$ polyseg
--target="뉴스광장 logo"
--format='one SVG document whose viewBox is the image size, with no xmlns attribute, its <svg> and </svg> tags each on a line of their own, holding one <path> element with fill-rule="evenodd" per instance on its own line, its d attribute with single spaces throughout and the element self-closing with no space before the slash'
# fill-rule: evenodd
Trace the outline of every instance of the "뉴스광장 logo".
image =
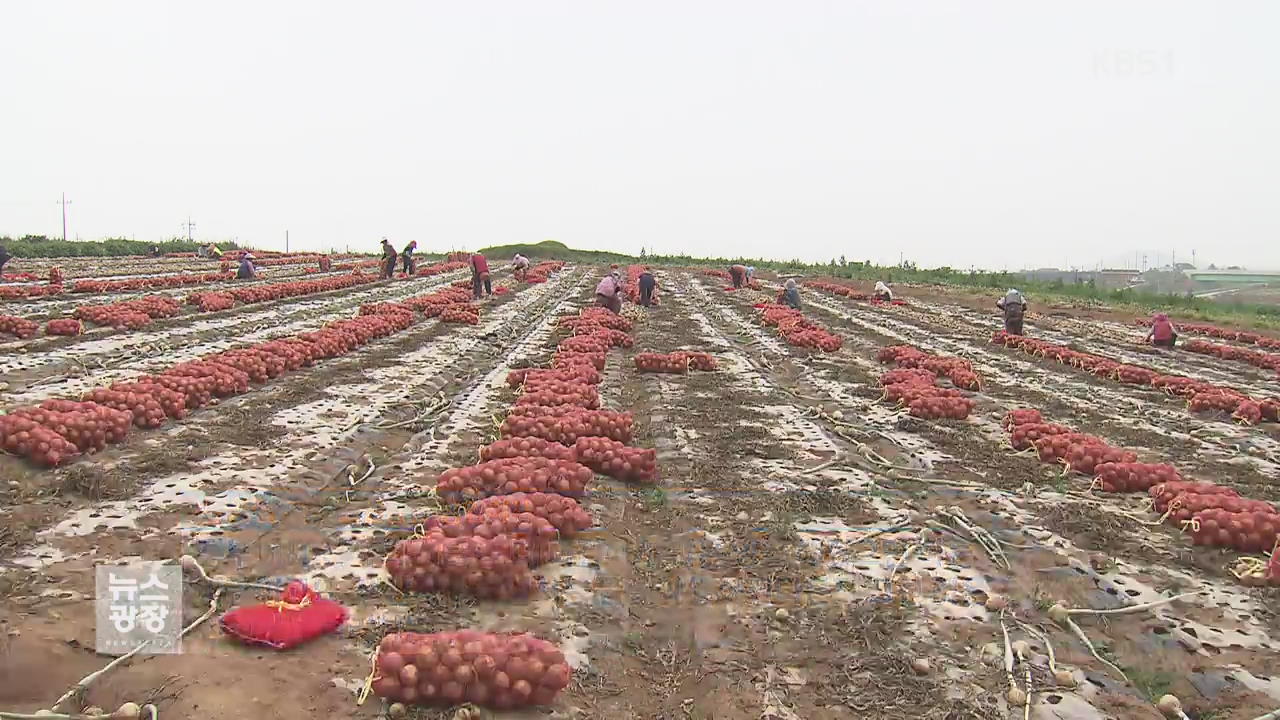
<svg viewBox="0 0 1280 720">
<path fill-rule="evenodd" d="M 180 566 L 155 563 L 137 563 L 126 565 L 100 565 L 96 567 L 95 590 L 96 652 L 108 655 L 123 655 L 144 644 L 140 654 L 177 654 L 181 652 L 182 617 L 182 575 Z"/>
</svg>

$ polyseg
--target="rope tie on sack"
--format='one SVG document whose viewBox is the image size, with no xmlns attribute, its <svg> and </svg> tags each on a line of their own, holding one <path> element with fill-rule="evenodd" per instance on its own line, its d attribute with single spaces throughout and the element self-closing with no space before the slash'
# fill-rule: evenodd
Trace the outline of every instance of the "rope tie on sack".
<svg viewBox="0 0 1280 720">
<path fill-rule="evenodd" d="M 309 594 L 298 603 L 291 603 L 281 600 L 275 600 L 267 601 L 263 604 L 269 607 L 276 608 L 278 612 L 282 613 L 286 610 L 295 611 L 301 610 L 312 605 L 312 599 Z"/>
</svg>

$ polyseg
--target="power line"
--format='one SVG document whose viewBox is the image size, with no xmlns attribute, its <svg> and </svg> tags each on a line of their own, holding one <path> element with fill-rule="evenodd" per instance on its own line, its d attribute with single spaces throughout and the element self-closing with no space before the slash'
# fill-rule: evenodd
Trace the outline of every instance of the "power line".
<svg viewBox="0 0 1280 720">
<path fill-rule="evenodd" d="M 192 234 L 195 224 L 189 216 L 187 221 L 183 225 L 187 230 L 187 238 L 189 243 L 192 242 Z"/>
<path fill-rule="evenodd" d="M 67 231 L 66 233 L 67 223 L 67 213 L 66 206 L 72 202 L 67 200 L 65 196 L 65 192 L 62 192 L 61 198 L 58 202 L 62 207 L 62 241 L 66 243 Z"/>
</svg>

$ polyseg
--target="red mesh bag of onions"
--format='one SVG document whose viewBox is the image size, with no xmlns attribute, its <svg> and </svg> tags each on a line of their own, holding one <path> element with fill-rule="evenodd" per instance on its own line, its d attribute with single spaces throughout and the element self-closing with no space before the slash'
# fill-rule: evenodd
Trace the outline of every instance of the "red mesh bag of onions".
<svg viewBox="0 0 1280 720">
<path fill-rule="evenodd" d="M 384 564 L 393 585 L 406 592 L 435 592 L 468 595 L 483 599 L 507 600 L 531 595 L 537 588 L 537 582 L 530 572 L 528 563 L 529 549 L 525 540 L 505 534 L 490 538 L 476 536 L 451 538 L 435 531 L 425 536 L 401 540 L 387 556 Z"/>
<path fill-rule="evenodd" d="M 516 401 L 516 405 L 530 405 L 550 407 L 561 405 L 569 405 L 586 409 L 599 409 L 599 398 L 598 393 L 592 385 L 568 385 L 558 382 L 553 389 L 526 389 Z"/>
<path fill-rule="evenodd" d="M 344 606 L 321 596 L 301 581 L 293 581 L 285 588 L 279 600 L 232 609 L 221 617 L 220 624 L 224 632 L 247 644 L 265 646 L 281 650 L 292 648 L 336 629 L 344 623 L 349 613 Z"/>
<path fill-rule="evenodd" d="M 600 383 L 602 378 L 599 371 L 592 365 L 585 362 L 581 362 L 557 369 L 537 368 L 521 368 L 510 371 L 507 376 L 507 384 L 513 387 L 519 386 L 527 382 L 539 381 L 549 379 L 581 382 L 594 385 Z"/>
<path fill-rule="evenodd" d="M 577 353 L 593 353 L 604 354 L 610 349 L 611 345 L 609 341 L 593 336 L 574 336 L 560 342 L 557 349 L 562 352 Z"/>
<path fill-rule="evenodd" d="M 897 368 L 883 373 L 879 379 L 879 385 L 886 386 L 901 384 L 919 384 L 930 386 L 935 384 L 937 377 L 933 371 L 920 368 Z"/>
<path fill-rule="evenodd" d="M 529 513 L 545 519 L 560 532 L 561 537 L 570 538 L 593 525 L 593 518 L 575 499 L 549 493 L 536 492 L 494 496 L 473 502 L 468 513 L 481 515 L 492 509 L 505 508 L 516 513 Z"/>
<path fill-rule="evenodd" d="M 581 437 L 576 440 L 574 448 L 579 462 L 604 475 L 626 481 L 653 483 L 657 481 L 656 454 L 655 449 L 634 448 L 617 441 L 602 437 Z"/>
<path fill-rule="evenodd" d="M 585 364 L 593 367 L 598 371 L 603 371 L 606 363 L 606 355 L 604 350 L 590 352 L 559 351 L 554 354 L 552 360 L 552 368 L 557 369 L 567 369 L 576 365 Z"/>
<path fill-rule="evenodd" d="M 1006 431 L 1012 431 L 1016 428 L 1023 425 L 1038 424 L 1043 424 L 1043 419 L 1041 413 L 1036 409 L 1024 408 L 1011 410 L 1007 413 L 1002 423 L 1002 425 Z M 895 370 L 890 372 L 899 372 Z"/>
<path fill-rule="evenodd" d="M 447 469 L 437 479 L 436 488 L 440 499 L 450 503 L 469 502 L 492 495 L 509 494 L 517 492 L 552 492 L 572 497 L 584 496 L 586 486 L 593 476 L 590 468 L 575 462 L 534 457 L 516 457 L 489 461 L 468 467 Z"/>
<path fill-rule="evenodd" d="M 1158 484 L 1183 481 L 1176 468 L 1168 464 L 1105 462 L 1097 465 L 1095 480 L 1104 492 L 1135 492 L 1146 491 Z"/>
<path fill-rule="evenodd" d="M 515 512 L 505 507 L 491 507 L 479 513 L 470 513 L 462 516 L 434 515 L 427 518 L 423 525 L 424 537 L 439 534 L 449 538 L 468 537 L 494 538 L 500 535 L 510 535 L 525 541 L 528 546 L 528 564 L 532 568 L 550 561 L 556 557 L 558 530 L 549 521 L 530 512 Z"/>
<path fill-rule="evenodd" d="M 576 455 L 573 449 L 564 445 L 541 438 L 523 437 L 518 438 L 498 440 L 480 449 L 479 456 L 481 461 L 519 457 L 541 457 L 560 460 L 575 461 Z"/>
<path fill-rule="evenodd" d="M 1164 513 L 1169 509 L 1169 505 L 1179 496 L 1197 494 L 1225 495 L 1235 497 L 1239 494 L 1233 489 L 1210 482 L 1204 481 L 1176 481 L 1155 485 L 1148 490 L 1154 508 L 1157 512 Z"/>
<path fill-rule="evenodd" d="M 528 634 L 502 634 L 463 630 L 431 634 L 401 633 L 387 635 L 380 644 L 376 658 L 372 689 L 375 694 L 389 700 L 418 705 L 455 705 L 465 702 L 498 710 L 550 704 L 571 679 L 571 670 L 560 650 L 553 644 Z"/>
<path fill-rule="evenodd" d="M 631 414 L 602 410 L 585 410 L 570 406 L 560 406 L 549 408 L 533 405 L 517 405 L 501 425 L 500 432 L 504 438 L 523 437 L 537 437 L 565 444 L 572 444 L 580 437 L 607 437 L 624 443 L 631 442 L 634 420 Z"/>
<path fill-rule="evenodd" d="M 1012 429 L 1010 439 L 1013 448 L 1020 451 L 1035 447 L 1039 441 L 1051 436 L 1071 433 L 1071 429 L 1061 425 L 1036 422 L 1018 424 Z"/>
<path fill-rule="evenodd" d="M 95 403 L 122 411 L 131 412 L 134 424 L 143 428 L 156 428 L 164 423 L 166 416 L 163 408 L 155 397 L 146 393 L 117 391 L 106 388 L 97 388 L 84 394 L 81 400 Z"/>
<path fill-rule="evenodd" d="M 25 457 L 43 467 L 54 467 L 66 460 L 79 454 L 77 447 L 59 434 L 27 417 L 11 413 L 0 416 L 0 447 L 6 452 Z"/>
</svg>

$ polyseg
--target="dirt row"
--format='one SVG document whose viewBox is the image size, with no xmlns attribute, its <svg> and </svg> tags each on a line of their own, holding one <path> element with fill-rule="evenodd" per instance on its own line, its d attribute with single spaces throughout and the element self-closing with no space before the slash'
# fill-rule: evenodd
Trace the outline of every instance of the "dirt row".
<svg viewBox="0 0 1280 720">
<path fill-rule="evenodd" d="M 194 554 L 212 571 L 261 578 L 301 575 L 348 601 L 353 598 L 339 587 L 365 560 L 347 547 L 358 528 L 385 527 L 381 517 L 352 520 L 364 508 L 383 509 L 375 476 L 356 488 L 349 478 L 363 476 L 370 461 L 384 476 L 397 477 L 389 458 L 403 451 L 415 428 L 438 421 L 442 403 L 495 361 L 486 349 L 503 346 L 523 332 L 529 320 L 545 314 L 561 292 L 583 282 L 582 272 L 566 272 L 544 285 L 527 286 L 513 296 L 487 303 L 480 326 L 442 326 L 432 320 L 331 363 L 288 376 L 249 396 L 197 414 L 183 433 L 157 440 L 156 452 L 179 453 L 204 433 L 197 456 L 181 468 L 159 467 L 147 474 L 129 473 L 115 500 L 59 507 L 32 544 L 21 549 L 0 578 L 6 578 L 13 611 L 4 617 L 15 650 L 5 660 L 23 658 L 24 668 L 5 667 L 30 682 L 4 686 L 4 706 L 41 707 L 102 661 L 92 656 L 92 574 L 84 572 L 94 563 L 130 558 L 171 561 L 185 551 Z M 266 666 L 257 661 L 263 654 L 230 646 L 212 625 L 202 635 L 189 637 L 179 664 L 149 659 L 131 664 L 92 691 L 90 700 L 105 707 L 164 688 L 175 691 L 172 674 L 185 678 L 161 710 L 181 716 L 218 711 L 232 716 L 309 717 L 350 710 L 351 692 L 335 680 L 368 665 L 366 659 L 345 656 L 354 649 L 339 638 L 313 645 L 306 653 L 271 657 Z M 208 588 L 189 588 L 187 612 L 194 616 L 209 604 Z M 354 634 L 370 619 L 358 612 L 349 627 Z M 245 673 L 246 663 L 265 673 Z M 225 692 L 234 685 L 246 694 Z"/>
<path fill-rule="evenodd" d="M 1073 381 L 1070 370 L 1053 364 L 1042 367 L 1013 354 L 1005 355 L 950 330 L 946 323 L 907 322 L 896 309 L 875 309 L 809 292 L 808 309 L 816 318 L 847 337 L 863 336 L 884 344 L 907 342 L 932 351 L 969 357 L 986 382 L 978 416 L 957 428 L 902 418 L 899 423 L 917 426 L 988 484 L 1016 492 L 987 495 L 1006 503 L 1025 535 L 1034 532 L 1036 542 L 1062 550 L 1064 546 L 1092 552 L 1068 552 L 1074 566 L 1063 571 L 1068 579 L 1081 570 L 1094 582 L 1073 589 L 1071 599 L 1100 608 L 1124 594 L 1136 600 L 1149 594 L 1134 581 L 1169 592 L 1192 587 L 1207 592 L 1204 605 L 1189 612 L 1159 612 L 1165 628 L 1112 627 L 1105 630 L 1108 645 L 1143 676 L 1135 685 L 1179 687 L 1184 702 L 1196 697 L 1195 706 L 1229 711 L 1227 717 L 1253 718 L 1251 711 L 1280 699 L 1266 683 L 1273 669 L 1269 654 L 1278 623 L 1269 605 L 1274 591 L 1243 589 L 1223 569 L 1232 559 L 1227 553 L 1194 549 L 1175 531 L 1144 526 L 1134 518 L 1148 517 L 1141 500 L 1119 497 L 1094 498 L 1087 495 L 1087 479 L 1069 480 L 1010 453 L 993 424 L 1009 407 L 1039 407 L 1052 419 L 1148 452 L 1152 461 L 1172 459 L 1188 474 L 1234 485 L 1253 497 L 1268 497 L 1275 465 L 1190 436 L 1185 417 L 1153 412 L 1149 403 L 1101 382 Z M 1152 655 L 1151 633 L 1168 635 L 1170 626 L 1198 637 L 1191 652 L 1181 647 Z M 1205 655 L 1229 669 L 1226 679 L 1205 680 Z M 1043 595 L 1047 568 L 1032 568 L 1036 596 Z M 1244 688 L 1269 692 L 1270 698 L 1244 692 Z M 1226 648 L 1232 656 L 1228 661 L 1218 655 Z M 1224 707 L 1224 693 L 1233 696 Z M 1198 450 L 1188 455 L 1188 444 Z"/>
<path fill-rule="evenodd" d="M 91 388 L 144 374 L 169 365 L 252 341 L 261 341 L 316 329 L 327 322 L 352 316 L 363 303 L 395 301 L 441 288 L 464 277 L 464 273 L 456 272 L 425 278 L 352 287 L 314 295 L 240 306 L 224 311 L 159 320 L 143 331 L 122 333 L 107 329 L 103 337 L 62 338 L 71 342 L 55 350 L 35 350 L 0 361 L 10 387 L 0 398 L 0 408 L 35 403 L 50 397 L 78 395 Z"/>
<path fill-rule="evenodd" d="M 1146 525 L 1139 501 L 1090 495 L 1085 484 L 1009 450 L 997 423 L 1009 406 L 1039 406 L 1056 420 L 1152 450 L 1190 444 L 1198 449 L 1179 464 L 1195 474 L 1226 467 L 1261 484 L 1269 477 L 1269 460 L 1230 458 L 1222 446 L 1175 424 L 1173 411 L 1142 424 L 1127 411 L 1150 405 L 1114 387 L 1064 384 L 1065 368 L 1040 365 L 921 316 L 894 315 L 808 292 L 806 313 L 845 338 L 840 353 L 814 355 L 788 346 L 760 324 L 751 305 L 769 295 L 729 292 L 682 271 L 660 271 L 661 307 L 633 309 L 635 348 L 611 351 L 601 391 L 605 405 L 636 414 L 635 445 L 658 448 L 661 484 L 641 488 L 598 478 L 587 501 L 598 528 L 562 546 L 560 559 L 540 569 L 544 591 L 531 601 L 503 604 L 401 594 L 386 583 L 380 558 L 428 512 L 449 512 L 426 493 L 440 469 L 472 462 L 514 397 L 503 381 L 508 368 L 545 363 L 559 338 L 553 320 L 589 302 L 598 270 L 570 270 L 487 307 L 478 328 L 418 327 L 318 370 L 201 414 L 206 419 L 154 444 L 160 458 L 191 445 L 190 460 L 80 482 L 119 490 L 99 504 L 39 500 L 53 509 L 0 577 L 10 580 L 4 622 L 21 692 L 0 697 L 0 708 L 38 708 L 104 661 L 92 655 L 92 616 L 85 570 L 95 561 L 133 557 L 160 560 L 191 551 L 211 570 L 244 579 L 306 578 L 354 609 L 341 633 L 281 655 L 233 647 L 213 625 L 189 638 L 186 656 L 138 661 L 113 671 L 89 695 L 100 706 L 153 697 L 170 716 L 228 713 L 236 717 L 375 717 L 384 710 L 376 700 L 353 704 L 378 639 L 393 630 L 523 629 L 558 642 L 574 667 L 574 682 L 550 710 L 508 716 L 568 718 L 1003 718 L 1023 715 L 1007 698 L 1008 678 L 983 648 L 1008 633 L 1029 642 L 1032 685 L 1031 718 L 1156 718 L 1155 697 L 1176 691 L 1193 719 L 1248 720 L 1280 703 L 1272 683 L 1278 627 L 1271 594 L 1238 586 L 1221 568 L 1229 560 L 1194 552 L 1172 530 Z M 987 384 L 968 422 L 921 422 L 879 402 L 877 352 L 885 344 L 905 341 L 936 352 L 968 355 Z M 1111 609 L 1191 589 L 1203 596 L 1145 613 L 1079 620 L 1100 653 L 1124 670 L 1126 682 L 1046 616 L 1050 604 Z M 662 376 L 636 373 L 635 352 L 713 351 L 719 371 Z M 957 512 L 999 540 L 1008 560 L 992 555 L 952 520 Z M 1054 682 L 1045 638 L 1074 687 Z M 188 613 L 208 606 L 208 589 L 191 588 Z M 1000 595 L 1009 600 L 1003 615 L 987 606 Z"/>
</svg>

